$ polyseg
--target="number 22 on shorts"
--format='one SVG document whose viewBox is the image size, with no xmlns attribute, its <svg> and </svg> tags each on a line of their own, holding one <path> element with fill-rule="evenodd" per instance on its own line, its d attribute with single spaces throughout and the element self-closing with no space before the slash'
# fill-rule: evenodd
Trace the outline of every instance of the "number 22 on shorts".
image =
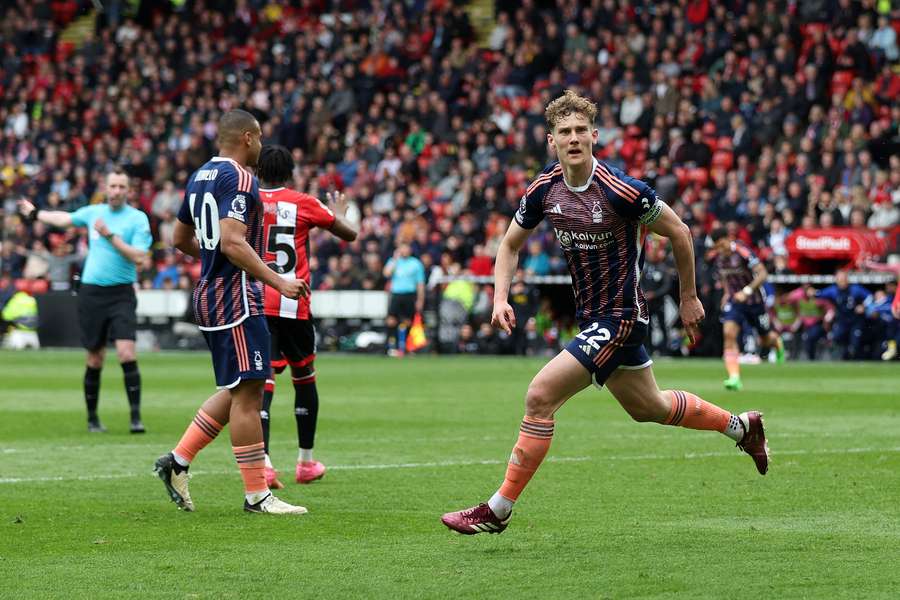
<svg viewBox="0 0 900 600">
<path fill-rule="evenodd" d="M 577 338 L 585 342 L 595 350 L 599 350 L 601 345 L 597 342 L 606 342 L 610 340 L 611 334 L 609 330 L 605 328 L 601 328 L 599 322 L 595 322 L 575 336 Z"/>
</svg>

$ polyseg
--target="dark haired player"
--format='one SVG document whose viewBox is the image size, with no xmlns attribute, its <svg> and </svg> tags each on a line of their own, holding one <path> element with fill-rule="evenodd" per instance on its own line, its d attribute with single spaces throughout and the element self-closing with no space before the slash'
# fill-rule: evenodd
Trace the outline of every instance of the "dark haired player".
<svg viewBox="0 0 900 600">
<path fill-rule="evenodd" d="M 315 227 L 325 228 L 342 240 L 354 241 L 358 232 L 344 217 L 348 205 L 344 193 L 327 194 L 329 205 L 325 206 L 317 198 L 286 187 L 293 177 L 294 161 L 289 151 L 283 146 L 274 145 L 262 147 L 257 172 L 260 182 L 260 195 L 264 209 L 264 262 L 284 280 L 310 282 L 308 255 L 310 230 Z M 311 313 L 309 296 L 293 299 L 282 296 L 277 290 L 267 285 L 265 289 L 265 313 L 271 335 L 271 364 L 274 374 L 266 382 L 261 415 L 266 455 L 266 478 L 269 485 L 276 488 L 281 486 L 269 455 L 270 411 L 275 385 L 274 375 L 283 372 L 289 365 L 295 394 L 294 409 L 298 435 L 299 451 L 295 472 L 295 482 L 308 483 L 321 478 L 325 472 L 324 464 L 312 458 L 319 403 L 314 363 L 316 355 L 316 336 Z"/>
<path fill-rule="evenodd" d="M 689 229 L 649 186 L 600 161 L 592 155 L 599 131 L 593 126 L 597 105 L 569 90 L 547 106 L 548 142 L 560 161 L 552 164 L 530 185 L 497 253 L 492 323 L 508 333 L 516 326 L 515 312 L 508 302 L 509 287 L 517 266 L 519 252 L 534 228 L 545 218 L 549 219 L 566 257 L 573 283 L 580 333 L 534 377 L 527 391 L 525 413 L 501 488 L 486 503 L 443 515 L 442 522 L 449 528 L 463 534 L 499 533 L 506 529 L 516 500 L 546 456 L 554 433 L 554 414 L 569 398 L 591 385 L 605 385 L 634 420 L 724 433 L 753 458 L 760 475 L 768 469 L 768 451 L 760 412 L 733 414 L 686 391 L 658 389 L 651 367 L 652 362 L 642 344 L 648 325 L 647 306 L 639 285 L 644 235 L 648 229 L 671 240 L 680 279 L 680 317 L 692 336 L 705 315 L 695 289 L 693 249 Z"/>
<path fill-rule="evenodd" d="M 763 285 L 768 275 L 767 269 L 749 248 L 739 241 L 729 238 L 726 228 L 717 228 L 710 234 L 715 247 L 709 257 L 713 259 L 723 290 L 723 301 L 720 319 L 723 324 L 724 360 L 728 376 L 724 383 L 726 389 L 736 391 L 742 390 L 739 361 L 740 351 L 738 340 L 743 325 L 747 324 L 759 334 L 763 348 L 775 348 L 777 362 L 784 363 L 784 350 L 781 338 L 771 325 L 766 306 Z"/>
<path fill-rule="evenodd" d="M 186 254 L 200 258 L 203 268 L 193 296 L 194 312 L 212 354 L 216 385 L 220 390 L 204 402 L 176 447 L 156 461 L 155 471 L 164 483 L 171 499 L 186 511 L 195 510 L 188 489 L 188 468 L 197 453 L 212 441 L 226 424 L 230 423 L 231 443 L 245 485 L 244 511 L 273 514 L 302 514 L 308 512 L 304 507 L 290 505 L 272 495 L 265 480 L 265 454 L 259 415 L 264 382 L 268 375 L 270 338 L 263 312 L 263 281 L 287 297 L 295 299 L 308 293 L 307 282 L 280 278 L 265 265 L 261 258 L 263 211 L 256 178 L 247 168 L 256 166 L 261 148 L 261 129 L 255 118 L 243 110 L 231 110 L 220 119 L 218 132 L 220 155 L 211 159 L 189 178 L 174 234 L 176 247 Z"/>
</svg>

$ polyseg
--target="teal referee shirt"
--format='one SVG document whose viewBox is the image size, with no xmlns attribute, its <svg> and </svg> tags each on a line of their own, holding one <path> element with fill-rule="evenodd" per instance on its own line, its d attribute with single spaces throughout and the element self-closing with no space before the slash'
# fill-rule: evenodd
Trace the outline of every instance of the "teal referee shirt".
<svg viewBox="0 0 900 600">
<path fill-rule="evenodd" d="M 388 262 L 386 266 L 395 265 L 391 280 L 391 292 L 395 294 L 408 294 L 417 292 L 417 285 L 425 282 L 425 272 L 423 263 L 417 258 L 411 256 L 397 259 L 391 258 Z"/>
<path fill-rule="evenodd" d="M 129 245 L 145 252 L 151 247 L 152 239 L 148 218 L 142 211 L 126 205 L 114 210 L 107 204 L 97 204 L 83 207 L 70 214 L 75 226 L 88 228 L 89 234 L 89 249 L 82 274 L 82 282 L 86 284 L 105 286 L 132 284 L 137 281 L 137 272 L 135 264 L 116 250 L 112 243 L 100 235 L 92 226 L 97 219 L 102 219 L 110 231 Z"/>
</svg>

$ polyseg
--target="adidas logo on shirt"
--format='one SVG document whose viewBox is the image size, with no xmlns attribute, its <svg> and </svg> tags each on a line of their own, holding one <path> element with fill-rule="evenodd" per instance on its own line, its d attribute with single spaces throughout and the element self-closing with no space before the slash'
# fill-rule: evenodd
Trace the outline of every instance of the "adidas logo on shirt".
<svg viewBox="0 0 900 600">
<path fill-rule="evenodd" d="M 550 212 L 556 214 L 562 214 L 562 211 L 560 206 L 558 202 Z"/>
</svg>

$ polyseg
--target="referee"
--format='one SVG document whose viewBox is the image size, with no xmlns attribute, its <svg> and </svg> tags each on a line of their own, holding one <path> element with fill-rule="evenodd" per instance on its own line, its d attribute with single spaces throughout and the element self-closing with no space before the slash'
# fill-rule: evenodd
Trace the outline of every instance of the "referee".
<svg viewBox="0 0 900 600">
<path fill-rule="evenodd" d="M 391 293 L 387 317 L 385 321 L 388 330 L 387 353 L 393 356 L 403 356 L 405 349 L 406 334 L 415 315 L 423 311 L 425 299 L 425 271 L 423 263 L 413 255 L 410 243 L 401 243 L 383 269 L 383 275 L 391 280 Z"/>
<path fill-rule="evenodd" d="M 105 180 L 105 203 L 85 206 L 73 212 L 39 210 L 25 199 L 19 202 L 20 211 L 27 221 L 38 221 L 57 228 L 83 227 L 89 230 L 89 248 L 82 273 L 82 284 L 79 291 L 79 315 L 82 344 L 87 351 L 84 385 L 84 396 L 87 407 L 89 432 L 106 432 L 97 414 L 101 373 L 108 339 L 114 340 L 117 354 L 123 371 L 126 391 L 130 407 L 130 433 L 145 433 L 140 414 L 141 382 L 135 352 L 136 314 L 136 298 L 134 286 L 137 280 L 136 266 L 148 259 L 152 238 L 146 214 L 126 204 L 129 188 L 129 178 L 123 171 L 116 169 L 107 174 Z"/>
</svg>

